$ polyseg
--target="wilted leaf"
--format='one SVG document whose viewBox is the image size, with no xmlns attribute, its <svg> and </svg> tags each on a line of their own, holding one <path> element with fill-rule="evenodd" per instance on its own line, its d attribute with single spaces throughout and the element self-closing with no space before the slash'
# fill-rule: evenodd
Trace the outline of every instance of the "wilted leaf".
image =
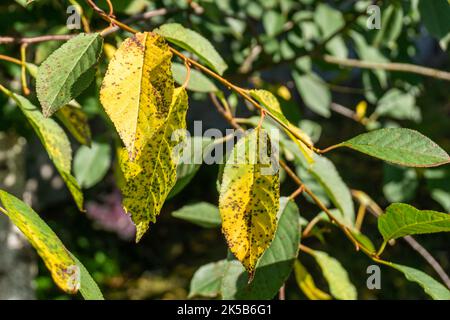
<svg viewBox="0 0 450 320">
<path fill-rule="evenodd" d="M 118 49 L 110 63 L 102 84 L 100 95 L 101 102 L 116 128 L 129 154 L 131 160 L 137 158 L 146 144 L 165 122 L 170 108 L 174 88 L 171 70 L 171 61 L 172 55 L 162 37 L 146 32 L 136 34 L 131 38 L 126 39 Z"/>
<path fill-rule="evenodd" d="M 300 262 L 296 259 L 294 266 L 295 277 L 299 287 L 308 299 L 313 300 L 331 300 L 332 298 L 330 295 L 316 287 L 316 285 L 312 276 Z"/>
<path fill-rule="evenodd" d="M 90 146 L 91 142 L 91 131 L 88 122 L 87 116 L 82 109 L 78 105 L 72 104 L 67 104 L 57 111 L 56 114 L 57 117 L 77 141 L 83 145 Z"/>
<path fill-rule="evenodd" d="M 191 281 L 190 285 L 189 298 L 196 297 L 196 296 L 213 298 L 218 296 L 220 294 L 220 290 L 222 279 L 227 261 L 225 260 L 220 260 L 220 261 L 209 263 L 199 268 L 195 273 Z"/>
<path fill-rule="evenodd" d="M 430 167 L 442 165 L 450 162 L 450 156 L 434 142 L 425 136 L 418 132 L 410 129 L 402 128 L 385 128 L 362 134 L 340 144 L 339 146 L 345 146 L 367 154 L 374 157 L 390 162 L 405 166 L 416 167 Z"/>
<path fill-rule="evenodd" d="M 385 213 L 378 218 L 378 227 L 385 241 L 409 235 L 442 232 L 450 232 L 450 215 L 448 214 L 430 210 L 419 210 L 409 205 L 400 203 L 394 203 L 387 208 Z"/>
<path fill-rule="evenodd" d="M 20 200 L 4 191 L 0 189 L 0 201 L 6 210 L 6 214 L 15 226 L 17 226 L 43 259 L 46 266 L 50 271 L 53 279 L 58 286 L 67 293 L 76 293 L 79 289 L 85 299 L 103 299 L 102 295 L 96 284 L 82 264 L 68 251 L 58 237 L 38 215 L 30 207 Z"/>
<path fill-rule="evenodd" d="M 357 293 L 355 288 L 351 282 L 348 276 L 347 272 L 339 262 L 339 261 L 334 258 L 330 256 L 326 253 L 321 251 L 313 251 L 313 256 L 316 260 L 320 267 L 324 276 L 328 283 L 331 293 L 335 298 L 343 300 L 355 300 L 357 297 Z"/>
<path fill-rule="evenodd" d="M 181 25 L 176 23 L 172 23 L 168 24 L 165 24 L 153 31 L 167 39 L 166 40 L 175 44 L 186 50 L 194 53 L 210 67 L 220 74 L 222 74 L 226 70 L 228 66 L 209 41 L 198 33 L 192 30 L 185 28 Z"/>
<path fill-rule="evenodd" d="M 184 88 L 177 88 L 174 92 L 172 102 L 168 109 L 168 115 L 165 122 L 154 134 L 142 151 L 142 156 L 134 162 L 129 160 L 127 153 L 123 148 L 119 155 L 120 166 L 126 183 L 121 188 L 123 196 L 123 205 L 126 212 L 131 214 L 131 217 L 137 228 L 136 241 L 139 241 L 148 228 L 150 222 L 155 222 L 158 215 L 170 191 L 176 182 L 176 172 L 178 155 L 174 153 L 174 149 L 184 138 L 184 131 L 179 129 L 185 129 L 186 125 L 185 118 L 188 106 L 188 99 L 187 94 Z M 178 133 L 177 137 L 172 136 L 177 134 Z"/>
<path fill-rule="evenodd" d="M 94 142 L 91 147 L 81 146 L 76 152 L 74 160 L 74 174 L 80 185 L 85 188 L 89 188 L 93 186 L 103 179 L 109 168 L 111 163 L 111 150 L 109 144 Z"/>
<path fill-rule="evenodd" d="M 172 212 L 172 216 L 181 219 L 186 220 L 193 223 L 203 227 L 209 228 L 218 227 L 221 223 L 221 219 L 220 215 L 219 210 L 216 206 L 206 202 L 200 202 L 191 205 L 187 205 L 177 210 Z"/>
<path fill-rule="evenodd" d="M 278 224 L 275 236 L 269 248 L 265 251 L 257 265 L 254 280 L 248 284 L 249 277 L 241 263 L 229 256 L 225 269 L 225 273 L 222 282 L 221 291 L 223 299 L 249 299 L 253 300 L 268 299 L 272 299 L 277 293 L 280 287 L 284 284 L 292 270 L 294 262 L 298 254 L 301 232 L 298 207 L 294 202 L 285 197 L 280 198 L 280 207 L 277 214 L 278 220 Z"/>
<path fill-rule="evenodd" d="M 38 98 L 42 106 L 43 112 L 46 117 L 50 116 L 61 107 L 69 102 L 76 97 L 89 86 L 94 77 L 95 72 L 94 67 L 101 53 L 102 49 L 103 38 L 97 33 L 87 34 L 82 33 L 68 41 L 55 51 L 43 62 L 39 68 L 36 83 L 36 89 Z"/>
<path fill-rule="evenodd" d="M 276 216 L 279 206 L 279 180 L 278 169 L 270 165 L 275 154 L 272 154 L 269 137 L 263 129 L 256 129 L 238 141 L 225 165 L 220 192 L 219 207 L 222 219 L 222 229 L 230 249 L 235 256 L 244 266 L 252 278 L 258 260 L 270 244 L 274 236 L 276 227 Z"/>
</svg>

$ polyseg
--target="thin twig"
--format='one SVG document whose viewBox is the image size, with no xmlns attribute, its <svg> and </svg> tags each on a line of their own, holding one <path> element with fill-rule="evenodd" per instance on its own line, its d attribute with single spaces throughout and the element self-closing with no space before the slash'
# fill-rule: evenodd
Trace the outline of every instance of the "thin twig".
<svg viewBox="0 0 450 320">
<path fill-rule="evenodd" d="M 27 85 L 26 70 L 26 49 L 28 45 L 27 43 L 22 43 L 21 46 L 20 50 L 21 58 L 21 83 L 23 92 L 26 96 L 30 94 L 31 93 Z"/>
<path fill-rule="evenodd" d="M 374 69 L 403 72 L 412 73 L 421 75 L 440 79 L 450 81 L 450 73 L 445 71 L 430 68 L 406 63 L 392 63 L 372 62 L 353 59 L 339 58 L 333 56 L 327 55 L 323 55 L 321 58 L 326 62 L 331 64 L 335 64 L 343 66 L 366 69 Z"/>
</svg>

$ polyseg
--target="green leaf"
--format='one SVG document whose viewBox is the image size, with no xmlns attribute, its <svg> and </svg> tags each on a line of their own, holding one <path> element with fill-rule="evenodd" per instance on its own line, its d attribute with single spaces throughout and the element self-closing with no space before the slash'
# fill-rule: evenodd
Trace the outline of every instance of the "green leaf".
<svg viewBox="0 0 450 320">
<path fill-rule="evenodd" d="M 378 228 L 385 241 L 389 241 L 391 239 L 395 239 L 409 235 L 442 232 L 450 232 L 450 215 L 436 211 L 426 210 L 419 210 L 409 205 L 400 203 L 394 203 L 387 208 L 385 213 L 378 218 Z"/>
<path fill-rule="evenodd" d="M 355 217 L 353 200 L 349 189 L 340 176 L 339 173 L 332 162 L 328 159 L 326 157 L 314 154 L 314 164 L 308 164 L 305 159 L 298 152 L 296 155 L 296 164 L 302 168 L 297 168 L 298 172 L 302 169 L 307 171 L 321 186 L 331 201 L 342 214 L 345 224 L 349 226 L 353 226 Z M 289 148 L 290 151 L 294 148 L 288 143 L 284 142 L 285 147 Z"/>
<path fill-rule="evenodd" d="M 298 91 L 302 97 L 303 101 L 307 107 L 316 113 L 327 118 L 331 115 L 330 109 L 331 99 L 331 94 L 329 89 L 317 75 L 313 73 L 310 73 L 301 75 L 297 72 L 295 70 L 292 74 Z"/>
<path fill-rule="evenodd" d="M 208 40 L 198 33 L 192 30 L 185 28 L 180 24 L 174 23 L 165 24 L 154 30 L 155 33 L 157 33 L 166 38 L 166 40 L 175 44 L 186 50 L 194 53 L 210 67 L 221 75 L 228 67 L 226 63 Z"/>
<path fill-rule="evenodd" d="M 56 112 L 56 116 L 77 141 L 82 144 L 87 146 L 91 146 L 91 131 L 88 122 L 87 116 L 78 104 L 71 103 L 64 106 Z"/>
<path fill-rule="evenodd" d="M 429 32 L 439 40 L 445 38 L 450 32 L 450 22 L 449 18 L 450 14 L 450 5 L 447 0 L 435 0 L 431 1 L 421 0 L 419 2 L 419 10 L 421 15 L 421 19 Z"/>
<path fill-rule="evenodd" d="M 186 87 L 189 90 L 197 92 L 215 92 L 219 90 L 212 81 L 207 77 L 200 72 L 195 69 L 191 68 L 189 81 Z M 186 66 L 182 64 L 173 62 L 172 65 L 172 71 L 175 82 L 181 85 L 185 83 L 187 77 L 187 73 Z"/>
<path fill-rule="evenodd" d="M 381 116 L 388 116 L 395 119 L 404 120 L 409 120 L 417 122 L 420 122 L 422 117 L 420 108 L 416 104 L 416 100 L 415 96 L 411 93 L 402 92 L 398 89 L 394 88 L 386 92 L 381 98 L 378 102 L 377 107 L 375 113 Z"/>
<path fill-rule="evenodd" d="M 340 263 L 334 258 L 330 256 L 326 253 L 321 251 L 313 251 L 312 254 L 316 260 L 320 267 L 324 276 L 328 283 L 331 293 L 335 298 L 343 300 L 354 300 L 357 298 L 357 294 L 356 289 L 351 282 L 346 271 Z"/>
<path fill-rule="evenodd" d="M 408 168 L 385 164 L 383 169 L 383 193 L 386 198 L 390 203 L 397 202 L 407 201 L 411 200 L 415 197 L 417 189 L 419 184 L 416 169 L 412 168 Z"/>
<path fill-rule="evenodd" d="M 102 295 L 98 287 L 85 268 L 65 247 L 58 237 L 40 217 L 27 205 L 17 198 L 0 189 L 0 200 L 5 209 L 5 213 L 10 219 L 15 226 L 17 226 L 43 259 L 46 266 L 50 271 L 53 279 L 58 286 L 67 293 L 76 293 L 79 289 L 85 299 L 103 299 Z"/>
<path fill-rule="evenodd" d="M 80 261 L 71 253 L 72 258 L 74 259 L 78 266 L 80 271 L 80 286 L 79 290 L 81 294 L 85 300 L 104 300 L 104 297 L 97 284 L 88 271 Z"/>
<path fill-rule="evenodd" d="M 414 282 L 418 283 L 424 290 L 427 294 L 431 296 L 435 300 L 450 300 L 450 291 L 443 285 L 425 273 L 419 270 L 399 264 L 389 263 L 390 266 L 394 268 L 403 273 L 408 280 Z"/>
<path fill-rule="evenodd" d="M 126 212 L 131 214 L 131 217 L 137 228 L 136 241 L 138 242 L 148 229 L 150 222 L 155 222 L 170 191 L 176 183 L 176 178 L 177 164 L 179 155 L 176 148 L 184 139 L 186 124 L 185 118 L 188 107 L 188 97 L 185 89 L 181 87 L 175 89 L 172 100 L 165 123 L 154 133 L 151 140 L 143 147 L 142 154 L 136 161 L 131 161 L 126 150 L 123 148 L 119 154 L 119 161 L 125 182 L 121 187 L 123 198 L 123 205 Z"/>
<path fill-rule="evenodd" d="M 243 266 L 236 260 L 229 257 L 222 282 L 221 289 L 223 299 L 249 299 L 253 300 L 266 299 L 272 299 L 287 279 L 292 270 L 294 262 L 297 257 L 300 237 L 299 211 L 296 203 L 285 197 L 280 199 L 280 208 L 278 212 L 278 225 L 275 236 L 270 246 L 265 252 L 257 264 L 255 276 L 252 282 L 248 283 L 249 278 Z"/>
<path fill-rule="evenodd" d="M 190 285 L 189 298 L 196 297 L 207 297 L 212 298 L 216 297 L 220 294 L 220 290 L 222 279 L 227 261 L 225 260 L 220 260 L 220 261 L 209 263 L 199 268 L 195 273 L 191 281 Z"/>
<path fill-rule="evenodd" d="M 9 91 L 5 91 L 10 97 L 14 99 L 17 104 L 28 120 L 35 131 L 53 163 L 65 182 L 75 201 L 79 210 L 83 212 L 83 196 L 81 189 L 76 180 L 71 174 L 72 151 L 69 139 L 68 138 L 63 130 L 53 119 L 44 117 L 40 110 L 36 107 L 28 100 L 22 96 L 16 94 Z"/>
<path fill-rule="evenodd" d="M 377 158 L 400 165 L 414 167 L 430 167 L 442 165 L 450 162 L 450 156 L 435 143 L 427 137 L 416 131 L 404 128 L 385 128 L 362 134 L 340 144 L 339 146 L 345 146 Z"/>
<path fill-rule="evenodd" d="M 280 13 L 276 11 L 272 10 L 270 10 L 263 15 L 262 22 L 267 35 L 270 37 L 273 37 L 282 31 L 285 23 L 285 17 Z"/>
<path fill-rule="evenodd" d="M 381 24 L 383 27 L 378 30 L 374 38 L 373 43 L 374 46 L 377 47 L 381 44 L 385 44 L 390 47 L 395 47 L 396 43 L 395 42 L 400 35 L 402 31 L 404 15 L 402 6 L 398 3 L 388 4 L 387 8 L 383 8 L 383 13 L 381 19 Z"/>
<path fill-rule="evenodd" d="M 450 169 L 447 165 L 447 167 L 439 168 L 427 169 L 424 173 L 426 180 L 427 189 L 430 191 L 431 197 L 443 207 L 446 212 L 450 212 Z"/>
<path fill-rule="evenodd" d="M 64 105 L 68 103 L 86 89 L 92 81 L 94 77 L 94 66 L 97 62 L 102 50 L 103 39 L 98 33 L 86 34 L 82 33 L 73 38 L 68 41 L 55 51 L 43 62 L 39 68 L 36 83 L 36 87 L 37 95 L 42 107 L 44 114 L 47 118 Z"/>
<path fill-rule="evenodd" d="M 221 219 L 220 215 L 219 210 L 216 206 L 206 202 L 201 202 L 190 205 L 187 205 L 177 210 L 172 212 L 172 216 L 181 219 L 185 220 L 206 228 L 212 228 L 217 227 L 221 225 Z"/>
<path fill-rule="evenodd" d="M 219 200 L 219 208 L 222 220 L 222 230 L 230 250 L 245 267 L 252 279 L 257 262 L 268 247 L 274 236 L 276 228 L 276 216 L 279 205 L 280 189 L 278 163 L 277 155 L 273 150 L 269 136 L 262 127 L 253 130 L 237 142 L 226 162 L 223 174 Z"/>
<path fill-rule="evenodd" d="M 109 144 L 94 142 L 91 147 L 81 146 L 77 151 L 74 158 L 74 174 L 81 187 L 90 188 L 103 179 L 111 164 L 111 150 Z"/>
</svg>

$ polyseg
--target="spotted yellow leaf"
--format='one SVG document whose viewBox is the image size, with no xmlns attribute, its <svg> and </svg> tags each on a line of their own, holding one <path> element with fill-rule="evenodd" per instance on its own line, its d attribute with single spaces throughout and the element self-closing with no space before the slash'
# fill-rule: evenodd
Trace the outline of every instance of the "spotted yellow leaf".
<svg viewBox="0 0 450 320">
<path fill-rule="evenodd" d="M 224 168 L 219 201 L 219 208 L 222 220 L 222 229 L 230 249 L 235 256 L 243 265 L 249 273 L 252 280 L 256 264 L 263 253 L 270 245 L 276 231 L 276 217 L 279 206 L 280 189 L 276 153 L 272 148 L 268 134 L 262 129 L 257 128 L 237 142 Z"/>
<path fill-rule="evenodd" d="M 259 90 L 249 90 L 250 95 L 261 103 L 262 107 L 266 110 L 271 117 L 276 119 L 282 124 L 283 128 L 288 136 L 296 143 L 298 147 L 309 163 L 313 163 L 314 159 L 313 157 L 314 153 L 304 142 L 311 146 L 313 145 L 311 138 L 304 132 L 299 128 L 294 125 L 286 118 L 282 112 L 281 107 L 278 100 L 270 91 L 258 89 Z M 299 136 L 301 140 L 297 138 Z"/>
<path fill-rule="evenodd" d="M 171 52 L 161 36 L 145 32 L 136 34 L 132 37 L 125 40 L 117 50 L 109 65 L 101 87 L 100 100 L 106 112 L 114 124 L 123 142 L 131 160 L 135 160 L 142 151 L 147 143 L 162 125 L 167 117 L 172 98 L 174 87 L 171 69 Z"/>
<path fill-rule="evenodd" d="M 80 278 L 79 269 L 76 262 L 59 239 L 54 233 L 40 218 L 30 207 L 20 200 L 4 191 L 0 190 L 0 200 L 6 211 L 4 212 L 11 220 L 23 233 L 37 251 L 44 261 L 46 266 L 50 271 L 55 283 L 63 290 L 69 293 L 73 293 L 77 292 L 80 286 Z"/>
<path fill-rule="evenodd" d="M 119 158 L 121 170 L 123 174 L 124 181 L 122 185 L 123 205 L 126 212 L 130 213 L 133 221 L 136 225 L 137 229 L 136 241 L 139 241 L 148 228 L 150 222 L 155 222 L 156 217 L 159 213 L 166 198 L 172 188 L 176 182 L 176 168 L 179 155 L 175 152 L 177 147 L 184 138 L 184 131 L 179 129 L 185 129 L 186 125 L 185 118 L 188 105 L 188 99 L 187 94 L 184 88 L 177 88 L 174 92 L 172 102 L 168 109 L 168 115 L 163 125 L 156 131 L 152 137 L 144 147 L 141 155 L 136 161 L 131 161 L 128 156 L 126 150 L 122 149 L 119 153 Z"/>
<path fill-rule="evenodd" d="M 83 196 L 81 189 L 76 180 L 71 174 L 72 152 L 70 142 L 64 131 L 53 119 L 44 117 L 41 111 L 26 98 L 10 91 L 0 85 L 0 89 L 13 99 L 17 104 L 26 117 L 38 136 L 45 148 L 50 158 L 66 184 L 76 203 L 79 210 L 83 211 Z"/>
</svg>

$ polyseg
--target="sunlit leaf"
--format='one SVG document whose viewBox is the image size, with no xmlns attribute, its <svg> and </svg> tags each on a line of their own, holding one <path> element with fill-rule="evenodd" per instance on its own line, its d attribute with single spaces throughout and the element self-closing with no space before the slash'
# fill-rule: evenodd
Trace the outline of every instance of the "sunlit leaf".
<svg viewBox="0 0 450 320">
<path fill-rule="evenodd" d="M 168 115 L 164 124 L 153 134 L 152 138 L 147 144 L 142 151 L 142 156 L 135 161 L 130 161 L 127 152 L 123 148 L 119 155 L 120 166 L 126 183 L 121 188 L 123 196 L 123 205 L 126 212 L 131 214 L 131 217 L 137 228 L 136 241 L 139 241 L 148 228 L 150 222 L 155 222 L 167 196 L 176 182 L 176 175 L 177 163 L 179 155 L 174 152 L 175 147 L 184 139 L 185 132 L 179 129 L 185 129 L 186 125 L 185 119 L 188 106 L 188 98 L 185 89 L 180 87 L 174 90 L 172 102 L 168 109 Z"/>
<path fill-rule="evenodd" d="M 276 227 L 276 216 L 279 206 L 280 191 L 278 169 L 271 165 L 275 154 L 272 153 L 269 137 L 263 129 L 256 129 L 238 141 L 226 163 L 223 174 L 219 202 L 219 207 L 222 219 L 222 229 L 230 249 L 237 259 L 241 262 L 252 277 L 254 273 L 257 261 L 269 246 L 274 236 Z"/>
<path fill-rule="evenodd" d="M 97 62 L 102 50 L 103 39 L 98 33 L 86 34 L 82 33 L 68 41 L 55 51 L 43 62 L 39 68 L 36 83 L 36 89 L 38 98 L 42 106 L 42 109 L 45 116 L 51 116 L 53 113 L 76 97 L 87 88 L 94 78 L 95 73 L 94 66 Z"/>
<path fill-rule="evenodd" d="M 184 49 L 194 53 L 210 67 L 220 74 L 222 74 L 226 70 L 228 66 L 210 42 L 200 34 L 192 30 L 185 28 L 181 25 L 176 23 L 171 23 L 169 24 L 165 24 L 154 30 L 154 32 L 163 36 L 166 40 L 175 44 L 183 48 Z"/>
<path fill-rule="evenodd" d="M 103 299 L 101 292 L 96 284 L 80 261 L 73 256 L 65 247 L 58 237 L 40 217 L 30 207 L 20 200 L 4 191 L 0 189 L 0 200 L 6 211 L 6 214 L 15 226 L 17 226 L 43 259 L 46 266 L 49 270 L 55 283 L 64 291 L 73 294 L 79 290 L 85 299 L 92 299 L 99 300 Z"/>
<path fill-rule="evenodd" d="M 77 105 L 73 103 L 64 106 L 57 111 L 56 114 L 57 117 L 72 135 L 78 142 L 89 147 L 91 143 L 91 131 L 88 122 L 87 116 L 85 112 Z"/>
<path fill-rule="evenodd" d="M 332 298 L 330 295 L 323 291 L 318 288 L 317 287 L 312 276 L 300 262 L 296 259 L 294 266 L 295 277 L 298 285 L 307 298 L 311 300 L 331 300 Z"/>
<path fill-rule="evenodd" d="M 434 142 L 425 136 L 418 132 L 410 129 L 402 128 L 385 128 L 362 134 L 340 144 L 339 146 L 345 146 L 377 158 L 390 162 L 405 166 L 416 167 L 429 167 L 442 165 L 450 162 L 450 156 Z"/>
<path fill-rule="evenodd" d="M 131 38 L 126 39 L 118 49 L 110 63 L 102 84 L 100 95 L 101 102 L 106 112 L 114 124 L 129 154 L 131 160 L 137 158 L 146 144 L 164 123 L 168 115 L 174 88 L 171 70 L 171 61 L 172 55 L 162 37 L 146 32 L 136 34 Z"/>
<path fill-rule="evenodd" d="M 430 210 L 419 210 L 409 205 L 400 203 L 394 203 L 387 208 L 385 213 L 378 218 L 378 227 L 385 240 L 386 241 L 409 235 L 442 232 L 450 232 L 450 214 L 447 214 Z"/>
<path fill-rule="evenodd" d="M 196 297 L 196 296 L 213 298 L 218 296 L 220 294 L 220 290 L 222 279 L 227 261 L 225 260 L 220 260 L 220 261 L 209 263 L 199 268 L 195 273 L 190 283 L 189 298 Z"/>
</svg>

